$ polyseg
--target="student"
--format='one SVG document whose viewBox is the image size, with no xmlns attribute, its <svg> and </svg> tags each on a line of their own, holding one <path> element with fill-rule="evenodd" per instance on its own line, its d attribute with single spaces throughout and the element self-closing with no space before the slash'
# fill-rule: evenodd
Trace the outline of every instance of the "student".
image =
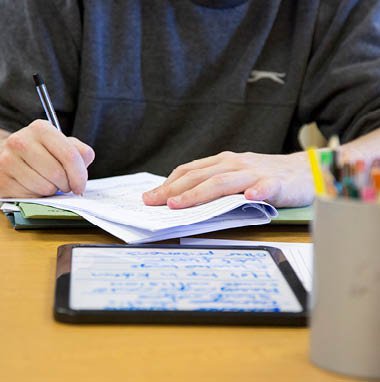
<svg viewBox="0 0 380 382">
<path fill-rule="evenodd" d="M 380 17 L 380 1 L 369 1 L 221 0 L 128 0 L 119 2 L 59 0 L 48 1 L 2 1 L 0 52 L 0 122 L 2 145 L 0 152 L 0 197 L 42 196 L 54 194 L 57 189 L 82 193 L 88 177 L 100 177 L 144 171 L 165 175 L 178 166 L 163 186 L 144 195 L 144 202 L 154 205 L 167 203 L 171 208 L 182 208 L 227 194 L 244 192 L 247 198 L 265 199 L 279 206 L 296 206 L 310 203 L 314 197 L 305 153 L 298 152 L 297 133 L 302 124 L 316 120 L 326 138 L 337 133 L 344 144 L 342 148 L 362 153 L 368 159 L 374 156 L 380 141 L 379 127 L 380 109 L 380 50 L 378 21 Z M 32 79 L 33 72 L 40 72 L 45 79 L 63 128 L 63 134 L 41 119 L 41 107 Z"/>
</svg>

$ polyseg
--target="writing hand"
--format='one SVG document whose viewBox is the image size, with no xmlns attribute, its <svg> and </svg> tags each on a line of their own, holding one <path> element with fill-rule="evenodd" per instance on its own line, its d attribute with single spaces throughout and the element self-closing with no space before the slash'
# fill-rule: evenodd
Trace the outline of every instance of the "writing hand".
<svg viewBox="0 0 380 382">
<path fill-rule="evenodd" d="M 248 200 L 265 200 L 278 207 L 288 207 L 308 205 L 312 202 L 314 193 L 310 171 L 306 153 L 302 152 L 286 155 L 275 155 L 257 154 L 248 152 L 244 153 L 224 152 L 217 155 L 190 162 L 179 166 L 171 173 L 166 181 L 159 187 L 143 194 L 144 203 L 148 205 L 162 205 L 166 204 L 173 209 L 185 208 L 210 201 L 226 195 L 243 193 Z"/>
<path fill-rule="evenodd" d="M 0 151 L 0 197 L 34 197 L 54 195 L 58 189 L 67 192 L 71 191 L 77 194 L 83 193 L 88 178 L 87 167 L 93 162 L 95 155 L 92 148 L 74 137 L 67 137 L 48 122 L 43 120 L 36 120 L 26 127 L 12 134 L 6 138 Z"/>
</svg>

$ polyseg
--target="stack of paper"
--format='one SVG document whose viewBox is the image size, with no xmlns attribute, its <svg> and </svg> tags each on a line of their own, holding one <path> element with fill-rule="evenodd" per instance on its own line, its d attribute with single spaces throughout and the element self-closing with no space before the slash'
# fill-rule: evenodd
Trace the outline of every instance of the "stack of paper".
<svg viewBox="0 0 380 382">
<path fill-rule="evenodd" d="M 255 202 L 249 201 L 242 195 L 232 195 L 223 197 L 211 202 L 186 209 L 176 210 L 170 209 L 166 206 L 145 206 L 142 200 L 142 193 L 160 185 L 166 178 L 147 173 L 139 173 L 137 174 L 88 181 L 85 196 L 77 196 L 71 193 L 56 195 L 51 197 L 32 199 L 0 199 L 5 202 L 31 202 L 63 209 L 74 212 L 94 224 L 127 242 L 134 243 L 140 243 L 190 235 L 234 227 L 269 223 L 272 217 L 278 216 L 275 208 L 264 202 Z"/>
</svg>

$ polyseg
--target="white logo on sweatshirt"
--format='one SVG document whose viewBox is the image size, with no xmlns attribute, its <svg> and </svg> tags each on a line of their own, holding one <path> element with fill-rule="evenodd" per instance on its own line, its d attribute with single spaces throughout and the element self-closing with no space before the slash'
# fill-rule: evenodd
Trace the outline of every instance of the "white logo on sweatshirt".
<svg viewBox="0 0 380 382">
<path fill-rule="evenodd" d="M 259 81 L 265 79 L 267 79 L 280 84 L 283 85 L 285 84 L 284 78 L 286 77 L 286 73 L 283 73 L 268 71 L 252 70 L 248 79 L 248 83 L 251 83 Z"/>
</svg>

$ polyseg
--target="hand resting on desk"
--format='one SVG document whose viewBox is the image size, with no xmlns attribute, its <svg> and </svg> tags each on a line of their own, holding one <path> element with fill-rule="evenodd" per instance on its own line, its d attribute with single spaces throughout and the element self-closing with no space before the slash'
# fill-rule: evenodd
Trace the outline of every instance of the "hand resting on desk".
<svg viewBox="0 0 380 382">
<path fill-rule="evenodd" d="M 184 208 L 210 201 L 222 196 L 243 192 L 247 199 L 254 200 L 265 200 L 278 207 L 290 207 L 307 205 L 311 203 L 314 195 L 312 180 L 306 153 L 302 152 L 286 155 L 275 155 L 257 154 L 249 152 L 243 153 L 223 152 L 217 155 L 190 162 L 176 168 L 161 186 L 144 194 L 143 199 L 146 205 L 161 205 L 166 204 L 172 209 Z"/>
<path fill-rule="evenodd" d="M 76 138 L 72 137 L 67 137 L 48 122 L 43 120 L 36 120 L 26 127 L 6 137 L 0 149 L 0 197 L 34 197 L 54 195 L 58 189 L 67 192 L 72 191 L 77 194 L 83 193 L 88 178 L 87 167 L 93 162 L 95 155 L 93 149 Z"/>
<path fill-rule="evenodd" d="M 180 166 L 173 171 L 163 185 L 142 195 L 144 202 L 148 205 L 161 205 L 166 204 L 172 209 L 184 208 L 210 201 L 222 196 L 237 193 L 244 193 L 247 199 L 254 200 L 265 200 L 277 207 L 291 207 L 307 205 L 312 202 L 314 193 L 310 169 L 306 152 L 302 152 L 286 155 L 273 155 L 257 154 L 249 152 L 243 153 L 223 152 L 217 155 L 190 162 Z M 379 128 L 339 147 L 339 160 L 341 164 L 347 161 L 353 161 L 360 159 L 370 163 L 380 156 L 380 128 Z"/>
</svg>

